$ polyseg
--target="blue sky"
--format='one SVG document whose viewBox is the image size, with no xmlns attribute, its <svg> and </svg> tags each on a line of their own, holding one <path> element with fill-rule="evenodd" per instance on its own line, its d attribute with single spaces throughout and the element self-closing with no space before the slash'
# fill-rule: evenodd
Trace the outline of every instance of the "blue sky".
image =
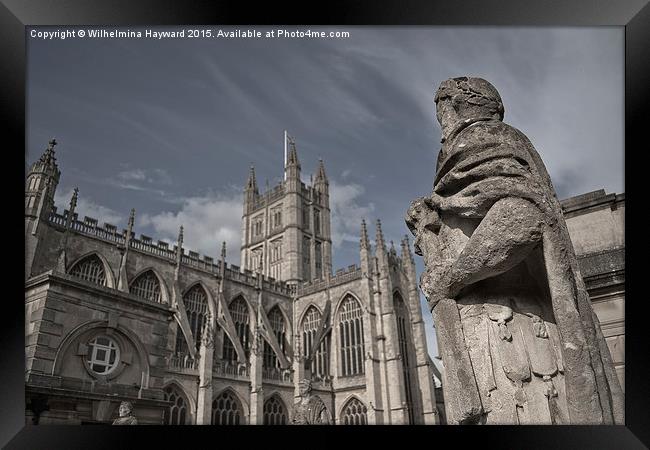
<svg viewBox="0 0 650 450">
<path fill-rule="evenodd" d="M 454 76 L 481 76 L 498 88 L 505 105 L 505 121 L 523 131 L 532 141 L 547 166 L 560 199 L 602 188 L 609 192 L 624 192 L 624 140 L 623 136 L 624 36 L 622 27 L 574 28 L 450 27 L 300 27 L 330 31 L 350 31 L 347 39 L 80 39 L 50 40 L 28 39 L 27 164 L 36 160 L 53 136 L 58 140 L 57 155 L 62 175 L 56 198 L 58 207 L 66 207 L 73 187 L 80 187 L 79 212 L 124 228 L 130 208 L 136 208 L 136 233 L 175 242 L 179 224 L 184 224 L 186 247 L 216 257 L 223 239 L 228 242 L 228 262 L 239 264 L 241 193 L 251 163 L 255 164 L 259 185 L 274 185 L 283 175 L 283 130 L 295 136 L 304 182 L 315 172 L 319 157 L 323 158 L 330 181 L 335 269 L 359 262 L 358 237 L 361 218 L 372 224 L 380 217 L 386 239 L 398 242 L 408 231 L 402 218 L 411 200 L 430 191 L 441 138 L 432 97 L 441 81 Z M 430 313 L 424 308 L 431 354 L 436 355 Z M 419 273 L 423 266 L 416 256 Z"/>
</svg>

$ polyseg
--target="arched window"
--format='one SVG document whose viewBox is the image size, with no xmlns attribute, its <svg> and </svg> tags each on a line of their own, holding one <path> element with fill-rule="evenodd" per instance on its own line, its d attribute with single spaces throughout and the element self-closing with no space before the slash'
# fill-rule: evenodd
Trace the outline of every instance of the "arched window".
<svg viewBox="0 0 650 450">
<path fill-rule="evenodd" d="M 364 357 L 365 353 L 364 348 L 363 313 L 361 306 L 357 300 L 351 295 L 347 295 L 340 305 L 339 316 L 340 367 L 342 376 L 350 376 L 364 373 Z"/>
<path fill-rule="evenodd" d="M 342 415 L 341 420 L 342 424 L 347 425 L 367 425 L 367 408 L 358 398 L 352 397 L 346 404 L 342 411 Z"/>
<path fill-rule="evenodd" d="M 186 293 L 183 297 L 186 312 L 192 333 L 195 339 L 195 344 L 198 349 L 201 339 L 201 334 L 207 319 L 208 308 L 207 295 L 205 291 L 201 286 L 197 284 Z M 187 353 L 187 344 L 180 328 L 177 334 L 176 349 L 176 353 Z"/>
<path fill-rule="evenodd" d="M 410 325 L 409 314 L 405 304 L 399 293 L 395 292 L 393 300 L 397 323 L 398 336 L 398 340 L 402 361 L 402 365 L 407 406 L 408 406 L 409 423 L 414 424 L 413 386 L 411 380 L 411 366 L 412 356 L 410 350 Z"/>
<path fill-rule="evenodd" d="M 284 318 L 278 305 L 276 305 L 268 312 L 268 318 L 271 325 L 272 331 L 278 342 L 283 353 L 285 352 L 286 346 L 286 335 Z M 263 361 L 264 367 L 269 369 L 272 368 L 279 367 L 279 361 L 275 352 L 265 339 L 264 341 L 264 357 Z"/>
<path fill-rule="evenodd" d="M 130 292 L 135 295 L 146 300 L 160 303 L 162 298 L 160 282 L 155 274 L 150 270 L 137 277 L 132 283 L 130 287 Z"/>
<path fill-rule="evenodd" d="M 184 396 L 174 385 L 170 385 L 164 389 L 164 396 L 165 400 L 170 401 L 171 405 L 164 411 L 164 423 L 167 425 L 183 425 L 187 424 L 187 404 Z"/>
<path fill-rule="evenodd" d="M 103 263 L 97 255 L 93 254 L 86 257 L 81 260 L 74 265 L 69 272 L 71 275 L 85 280 L 101 286 L 106 286 L 106 275 Z"/>
<path fill-rule="evenodd" d="M 310 356 L 310 352 L 319 329 L 321 321 L 321 313 L 312 304 L 303 318 L 302 327 L 302 337 L 303 352 L 306 358 Z M 329 335 L 321 343 L 312 360 L 311 373 L 322 378 L 329 375 Z"/>
<path fill-rule="evenodd" d="M 242 409 L 238 401 L 232 393 L 228 391 L 224 391 L 212 402 L 212 425 L 238 425 L 241 423 L 241 419 L 243 415 Z"/>
<path fill-rule="evenodd" d="M 282 402 L 275 396 L 273 396 L 265 402 L 263 412 L 263 425 L 285 425 L 287 422 L 287 415 L 286 410 Z"/>
<path fill-rule="evenodd" d="M 245 301 L 241 296 L 232 301 L 229 307 L 229 311 L 235 326 L 235 329 L 240 342 L 244 349 L 246 357 L 248 360 L 250 349 L 250 344 L 249 315 L 249 310 Z M 225 336 L 223 346 L 223 359 L 230 361 L 237 361 L 237 354 L 234 346 L 228 336 Z"/>
</svg>

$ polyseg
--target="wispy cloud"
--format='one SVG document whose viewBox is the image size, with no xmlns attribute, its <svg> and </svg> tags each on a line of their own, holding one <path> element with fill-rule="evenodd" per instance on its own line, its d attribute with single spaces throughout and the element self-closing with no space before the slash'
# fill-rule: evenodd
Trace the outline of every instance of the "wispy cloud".
<svg viewBox="0 0 650 450">
<path fill-rule="evenodd" d="M 184 198 L 180 209 L 175 211 L 166 211 L 155 214 L 142 214 L 136 220 L 136 226 L 149 227 L 154 231 L 157 239 L 167 240 L 171 242 L 176 242 L 180 225 L 184 226 L 184 247 L 216 258 L 220 252 L 221 243 L 225 240 L 228 251 L 228 262 L 237 264 L 240 258 L 241 232 L 242 198 L 240 193 L 225 194 L 210 192 L 203 195 Z"/>
<path fill-rule="evenodd" d="M 332 241 L 334 248 L 340 247 L 343 242 L 358 242 L 359 238 L 361 220 L 364 218 L 368 219 L 375 209 L 374 203 L 370 202 L 364 202 L 362 198 L 365 191 L 364 187 L 356 183 L 342 184 L 331 182 L 330 187 L 330 197 Z"/>
<path fill-rule="evenodd" d="M 76 211 L 81 218 L 88 216 L 96 219 L 103 223 L 118 224 L 123 222 L 124 216 L 120 213 L 99 204 L 92 199 L 85 197 L 80 191 L 78 198 L 76 209 Z M 58 190 L 55 195 L 55 204 L 59 210 L 68 209 L 72 195 L 73 189 L 65 191 Z"/>
</svg>

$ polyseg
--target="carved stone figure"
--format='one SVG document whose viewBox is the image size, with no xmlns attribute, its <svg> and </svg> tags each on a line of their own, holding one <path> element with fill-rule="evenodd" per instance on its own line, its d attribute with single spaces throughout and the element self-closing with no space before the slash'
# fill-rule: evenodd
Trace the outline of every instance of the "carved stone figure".
<svg viewBox="0 0 650 450">
<path fill-rule="evenodd" d="M 294 404 L 294 410 L 292 424 L 297 425 L 326 425 L 330 424 L 330 417 L 324 402 L 317 396 L 311 394 L 312 387 L 309 379 L 304 379 L 299 382 L 300 386 L 300 400 Z"/>
<path fill-rule="evenodd" d="M 405 221 L 416 238 L 416 252 L 424 258 L 426 269 L 419 283 L 432 310 L 445 371 L 444 389 L 449 423 L 516 424 L 623 424 L 623 395 L 598 321 L 592 309 L 557 197 L 546 169 L 534 147 L 522 132 L 502 122 L 504 109 L 499 93 L 488 81 L 478 78 L 459 77 L 443 81 L 436 94 L 437 117 L 443 131 L 432 194 L 412 202 Z"/>
<path fill-rule="evenodd" d="M 122 401 L 119 407 L 119 417 L 113 421 L 112 425 L 137 425 L 138 421 L 133 412 L 133 407 L 131 403 L 127 401 Z"/>
</svg>

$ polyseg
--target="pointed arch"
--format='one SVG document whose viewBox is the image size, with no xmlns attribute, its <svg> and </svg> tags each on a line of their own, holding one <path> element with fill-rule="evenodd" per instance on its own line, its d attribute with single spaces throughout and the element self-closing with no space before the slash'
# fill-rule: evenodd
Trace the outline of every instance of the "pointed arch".
<svg viewBox="0 0 650 450">
<path fill-rule="evenodd" d="M 413 363 L 415 359 L 411 329 L 411 321 L 408 306 L 399 291 L 395 290 L 393 293 L 393 306 L 397 326 L 398 340 L 398 344 L 401 356 L 401 362 L 403 377 L 403 384 L 405 391 L 405 398 L 408 408 L 408 414 L 409 424 L 415 424 L 414 392 L 418 392 L 411 375 Z"/>
<path fill-rule="evenodd" d="M 309 357 L 311 349 L 314 344 L 314 340 L 319 331 L 322 319 L 322 313 L 316 305 L 312 304 L 305 310 L 299 326 L 302 337 L 302 352 L 305 357 Z M 320 378 L 329 377 L 329 358 L 330 338 L 328 335 L 321 343 L 312 360 L 311 372 Z"/>
<path fill-rule="evenodd" d="M 228 387 L 215 396 L 212 402 L 211 423 L 213 425 L 239 425 L 245 423 L 245 413 L 242 401 L 234 390 Z"/>
<path fill-rule="evenodd" d="M 334 310 L 336 312 L 337 316 L 341 306 L 341 304 L 349 297 L 351 297 L 355 299 L 359 304 L 364 312 L 367 311 L 367 307 L 364 301 L 362 301 L 360 297 L 356 294 L 350 290 L 346 290 L 339 298 L 337 302 L 336 307 Z"/>
<path fill-rule="evenodd" d="M 364 402 L 357 396 L 353 394 L 345 400 L 341 408 L 338 416 L 339 418 L 338 423 L 344 425 L 368 425 L 367 414 L 367 408 Z"/>
<path fill-rule="evenodd" d="M 340 376 L 344 377 L 357 375 L 365 373 L 365 347 L 363 311 L 362 305 L 358 298 L 351 293 L 347 293 L 340 301 L 336 316 L 338 328 L 339 347 L 340 357 L 339 363 L 340 371 Z"/>
<path fill-rule="evenodd" d="M 192 409 L 188 397 L 182 387 L 176 381 L 171 381 L 164 386 L 163 391 L 165 400 L 171 403 L 164 411 L 164 425 L 183 425 L 190 424 L 191 420 L 191 411 Z"/>
<path fill-rule="evenodd" d="M 186 336 L 180 329 L 176 336 L 176 344 L 175 353 L 179 355 L 188 354 L 189 350 L 188 346 L 192 346 L 195 348 L 199 348 L 203 330 L 208 318 L 208 314 L 210 307 L 209 292 L 201 282 L 195 282 L 184 293 L 182 297 L 188 324 L 194 338 L 194 342 L 188 342 Z"/>
<path fill-rule="evenodd" d="M 67 273 L 105 287 L 114 288 L 116 287 L 115 277 L 109 264 L 105 257 L 97 251 L 91 251 L 78 258 L 70 264 Z M 101 268 L 102 274 L 98 274 L 97 268 Z"/>
<path fill-rule="evenodd" d="M 281 352 L 286 355 L 286 349 L 288 344 L 287 339 L 287 322 L 285 317 L 281 310 L 279 304 L 275 304 L 268 312 L 267 317 L 271 326 L 271 330 L 269 330 L 276 338 L 280 347 Z M 280 362 L 274 348 L 264 339 L 263 352 L 263 366 L 266 372 L 270 370 L 276 370 L 280 368 Z"/>
<path fill-rule="evenodd" d="M 286 425 L 289 419 L 288 410 L 284 402 L 278 394 L 274 393 L 264 402 L 263 411 L 263 425 Z"/>
<path fill-rule="evenodd" d="M 193 289 L 198 285 L 202 288 L 207 297 L 207 302 L 209 310 L 212 315 L 216 317 L 217 308 L 216 307 L 216 301 L 211 291 L 205 283 L 204 281 L 200 280 L 196 280 L 187 286 L 186 288 L 182 293 L 182 297 L 184 297 Z"/>
<path fill-rule="evenodd" d="M 134 276 L 129 284 L 129 293 L 145 300 L 161 303 L 169 304 L 169 292 L 162 276 L 153 267 L 149 267 L 142 270 Z"/>
<path fill-rule="evenodd" d="M 250 354 L 250 347 L 252 338 L 250 330 L 250 323 L 252 322 L 250 306 L 243 295 L 238 295 L 229 302 L 228 309 L 234 325 L 237 336 L 244 350 L 247 361 Z M 238 356 L 236 349 L 228 334 L 226 334 L 223 343 L 223 360 L 236 361 Z"/>
</svg>

